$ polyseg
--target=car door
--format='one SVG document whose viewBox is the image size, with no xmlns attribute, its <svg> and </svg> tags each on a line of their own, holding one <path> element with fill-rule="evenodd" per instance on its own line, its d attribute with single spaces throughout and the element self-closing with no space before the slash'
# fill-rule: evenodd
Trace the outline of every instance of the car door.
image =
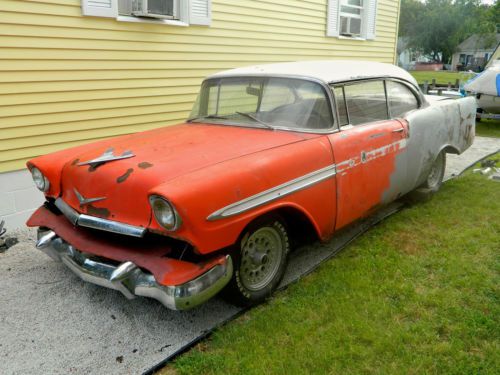
<svg viewBox="0 0 500 375">
<path fill-rule="evenodd" d="M 399 188 L 395 172 L 404 173 L 406 169 L 405 160 L 398 160 L 399 156 L 403 153 L 406 145 L 407 127 L 405 122 L 390 118 L 387 104 L 385 82 L 381 80 L 370 80 L 334 86 L 334 94 L 337 108 L 340 131 L 329 135 L 336 166 L 337 194 L 337 217 L 335 229 L 339 229 L 355 220 L 368 214 L 375 208 L 398 197 L 401 192 Z"/>
</svg>

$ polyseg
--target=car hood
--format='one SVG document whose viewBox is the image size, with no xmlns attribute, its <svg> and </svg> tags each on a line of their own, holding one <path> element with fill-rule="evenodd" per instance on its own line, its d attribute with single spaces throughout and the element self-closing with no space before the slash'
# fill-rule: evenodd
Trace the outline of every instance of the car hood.
<svg viewBox="0 0 500 375">
<path fill-rule="evenodd" d="M 316 135 L 301 133 L 221 125 L 201 124 L 181 124 L 116 138 L 90 145 L 72 160 L 67 162 L 63 168 L 61 182 L 62 199 L 79 212 L 108 219 L 140 226 L 148 226 L 151 218 L 151 212 L 148 200 L 148 192 L 156 186 L 180 176 L 227 160 L 311 138 Z M 107 154 L 112 157 L 127 157 L 122 159 L 108 161 L 101 164 L 87 163 Z"/>
</svg>

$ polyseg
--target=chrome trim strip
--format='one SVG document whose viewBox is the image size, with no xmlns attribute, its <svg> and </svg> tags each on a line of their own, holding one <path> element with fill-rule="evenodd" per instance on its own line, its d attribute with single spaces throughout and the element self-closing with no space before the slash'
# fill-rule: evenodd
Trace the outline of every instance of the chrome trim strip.
<svg viewBox="0 0 500 375">
<path fill-rule="evenodd" d="M 83 280 L 98 285 L 119 291 L 128 299 L 132 299 L 138 296 L 153 298 L 162 303 L 165 307 L 176 310 L 186 310 L 203 303 L 219 292 L 230 280 L 233 274 L 233 265 L 231 256 L 226 255 L 223 263 L 216 265 L 196 278 L 179 285 L 163 285 L 158 283 L 153 275 L 148 272 L 144 271 L 131 261 L 126 261 L 118 265 L 110 264 L 102 260 L 93 260 L 86 254 L 76 249 L 51 230 L 45 231 L 38 228 L 38 248 L 55 260 L 63 263 L 73 272 Z"/>
<path fill-rule="evenodd" d="M 335 175 L 336 173 L 336 165 L 333 164 L 292 180 L 239 201 L 224 207 L 214 212 L 207 217 L 207 221 L 213 221 L 233 216 L 263 205 L 321 182 Z"/>
<path fill-rule="evenodd" d="M 143 237 L 146 231 L 146 228 L 134 226 L 118 222 L 91 216 L 84 214 L 80 214 L 76 211 L 60 198 L 55 201 L 56 206 L 70 221 L 74 225 L 106 231 L 115 233 L 137 237 Z"/>
<path fill-rule="evenodd" d="M 73 209 L 65 202 L 60 198 L 59 198 L 55 200 L 55 205 L 73 225 L 77 225 L 78 220 L 79 216 L 79 213 Z"/>
<path fill-rule="evenodd" d="M 77 225 L 90 228 L 102 230 L 119 234 L 128 235 L 136 237 L 143 237 L 146 229 L 142 227 L 138 227 L 126 224 L 108 220 L 83 214 L 81 214 L 78 220 Z"/>
</svg>

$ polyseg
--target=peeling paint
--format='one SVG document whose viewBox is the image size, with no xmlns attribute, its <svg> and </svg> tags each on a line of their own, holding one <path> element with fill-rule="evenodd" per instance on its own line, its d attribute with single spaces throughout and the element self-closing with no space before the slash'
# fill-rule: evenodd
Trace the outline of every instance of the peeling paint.
<svg viewBox="0 0 500 375">
<path fill-rule="evenodd" d="M 88 205 L 87 208 L 87 214 L 93 216 L 101 217 L 104 218 L 108 218 L 110 215 L 110 211 L 106 208 L 102 208 L 96 207 L 92 205 Z"/>
<path fill-rule="evenodd" d="M 142 169 L 146 169 L 151 167 L 154 165 L 148 162 L 142 162 L 138 164 L 138 167 Z"/>
<path fill-rule="evenodd" d="M 130 175 L 131 175 L 134 170 L 133 168 L 129 168 L 125 173 L 117 178 L 117 183 L 122 183 L 127 180 Z"/>
</svg>

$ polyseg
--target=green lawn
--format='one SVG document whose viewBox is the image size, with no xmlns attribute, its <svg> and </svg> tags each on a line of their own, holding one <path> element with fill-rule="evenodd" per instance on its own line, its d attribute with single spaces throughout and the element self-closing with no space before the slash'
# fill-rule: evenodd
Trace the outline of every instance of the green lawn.
<svg viewBox="0 0 500 375">
<path fill-rule="evenodd" d="M 427 374 L 500 374 L 500 183 L 489 180 L 483 176 L 470 173 L 446 183 L 430 201 L 405 209 L 382 222 L 354 242 L 336 257 L 322 265 L 317 271 L 275 296 L 267 303 L 253 309 L 215 332 L 211 337 L 162 370 L 160 374 Z"/>
<path fill-rule="evenodd" d="M 436 79 L 436 83 L 441 84 L 448 84 L 449 81 L 454 86 L 456 79 L 460 79 L 464 83 L 474 75 L 462 72 L 437 71 L 410 71 L 409 73 L 416 79 L 419 84 L 423 84 L 427 80 L 430 85 L 433 79 Z"/>
<path fill-rule="evenodd" d="M 476 122 L 476 135 L 481 136 L 491 137 L 495 137 L 500 138 L 500 121 L 498 120 L 481 120 L 480 122 Z"/>
</svg>

